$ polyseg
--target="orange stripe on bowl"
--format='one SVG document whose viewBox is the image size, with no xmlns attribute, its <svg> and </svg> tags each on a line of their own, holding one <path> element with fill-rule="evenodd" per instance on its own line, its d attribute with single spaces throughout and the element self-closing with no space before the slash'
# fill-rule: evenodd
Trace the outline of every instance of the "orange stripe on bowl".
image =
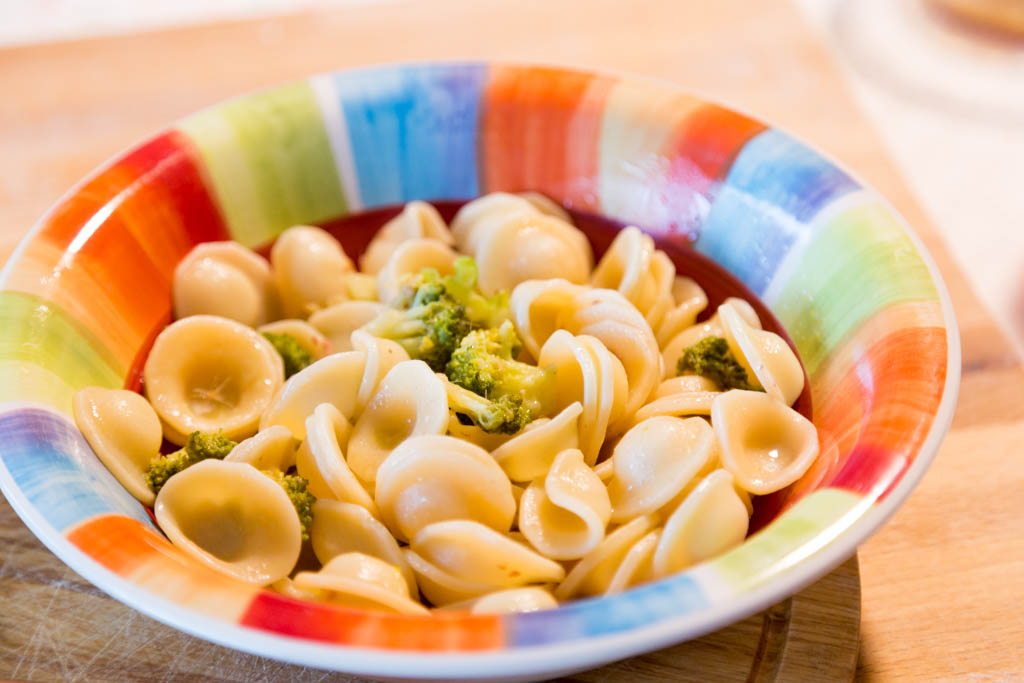
<svg viewBox="0 0 1024 683">
<path fill-rule="evenodd" d="M 260 589 L 220 574 L 194 560 L 176 548 L 162 535 L 136 520 L 119 515 L 104 515 L 84 522 L 72 528 L 66 535 L 70 542 L 103 566 L 133 583 L 139 588 L 149 591 L 170 601 L 220 619 L 237 622 L 245 612 Z"/>
<path fill-rule="evenodd" d="M 32 237 L 8 278 L 6 287 L 38 295 L 63 307 L 93 332 L 125 367 L 130 365 L 140 344 L 155 326 L 166 320 L 170 311 L 170 281 L 175 265 L 197 241 L 227 237 L 218 213 L 207 194 L 193 154 L 177 133 L 167 133 L 140 147 L 97 174 L 49 215 L 40 231 Z"/>
<path fill-rule="evenodd" d="M 599 210 L 598 197 L 599 142 L 604 104 L 614 81 L 607 77 L 543 67 L 499 67 L 493 68 L 483 94 L 481 129 L 481 192 L 534 190 L 542 192 L 577 210 Z"/>
<path fill-rule="evenodd" d="M 301 601 L 265 591 L 254 600 L 241 620 L 241 624 L 302 638 L 356 646 L 425 651 L 448 651 L 497 649 L 505 646 L 505 633 L 502 618 L 492 615 L 451 615 L 409 616 L 344 608 L 320 603 Z"/>
</svg>

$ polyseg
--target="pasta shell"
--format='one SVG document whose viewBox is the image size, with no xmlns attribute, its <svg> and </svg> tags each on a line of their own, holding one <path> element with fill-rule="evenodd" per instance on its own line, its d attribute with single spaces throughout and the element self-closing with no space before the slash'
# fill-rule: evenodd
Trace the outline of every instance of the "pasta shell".
<svg viewBox="0 0 1024 683">
<path fill-rule="evenodd" d="M 708 300 L 704 291 L 695 281 L 688 277 L 675 276 L 672 291 L 673 306 L 666 313 L 656 328 L 656 335 L 659 346 L 663 347 L 674 337 L 687 328 L 693 326 L 696 322 L 697 316 L 708 306 Z"/>
<path fill-rule="evenodd" d="M 664 292 L 656 291 L 652 270 L 652 261 L 656 250 L 652 239 L 634 226 L 628 226 L 619 232 L 595 268 L 591 278 L 591 284 L 597 288 L 617 290 L 642 313 L 646 314 L 660 296 L 670 296 L 671 278 L 664 285 Z"/>
<path fill-rule="evenodd" d="M 417 274 L 425 268 L 433 268 L 443 275 L 451 274 L 457 254 L 444 243 L 431 239 L 414 239 L 403 242 L 396 247 L 383 267 L 377 275 L 378 298 L 380 302 L 388 304 L 398 296 L 402 280 L 407 276 Z"/>
<path fill-rule="evenodd" d="M 338 241 L 323 229 L 310 226 L 294 226 L 281 233 L 271 249 L 271 261 L 284 312 L 287 317 L 305 317 L 311 312 L 326 305 L 331 300 L 346 296 L 346 274 L 353 271 L 353 265 Z"/>
<path fill-rule="evenodd" d="M 329 403 L 339 410 L 347 419 L 354 414 L 358 392 L 366 360 L 366 354 L 358 351 L 335 353 L 313 363 L 291 377 L 285 383 L 261 418 L 259 426 L 261 430 L 276 424 L 285 425 L 297 439 L 306 439 L 306 419 L 321 403 Z"/>
<path fill-rule="evenodd" d="M 556 457 L 547 475 L 534 481 L 522 495 L 519 510 L 519 529 L 530 543 L 545 556 L 558 560 L 578 559 L 593 549 L 602 539 L 611 514 L 611 505 L 607 490 L 599 478 L 585 463 L 581 451 L 573 449 L 563 451 Z"/>
<path fill-rule="evenodd" d="M 574 334 L 596 337 L 622 364 L 626 374 L 628 390 L 621 418 L 612 418 L 611 433 L 621 433 L 633 413 L 643 405 L 661 377 L 661 359 L 657 343 L 649 325 L 637 309 L 618 292 L 607 289 L 592 289 L 577 294 L 572 311 L 563 318 L 563 326 Z"/>
<path fill-rule="evenodd" d="M 779 335 L 752 327 L 746 322 L 738 311 L 730 304 L 723 304 L 718 311 L 730 349 L 739 361 L 767 393 L 777 398 L 787 405 L 792 405 L 803 390 L 804 378 L 802 366 L 792 349 Z"/>
<path fill-rule="evenodd" d="M 257 329 L 261 333 L 285 334 L 294 338 L 302 348 L 309 352 L 313 361 L 324 357 L 332 352 L 332 345 L 327 337 L 306 321 L 295 319 L 285 319 L 262 325 Z"/>
<path fill-rule="evenodd" d="M 742 543 L 748 530 L 749 516 L 746 508 L 735 489 L 732 475 L 725 470 L 719 469 L 706 476 L 686 498 L 667 520 L 652 559 L 652 569 L 655 575 L 661 577 L 680 571 L 692 565 L 716 556 Z"/>
<path fill-rule="evenodd" d="M 417 554 L 410 548 L 403 548 L 403 553 L 417 580 L 417 584 L 423 596 L 434 605 L 443 606 L 467 601 L 500 589 L 499 587 L 456 576 L 444 570 Z"/>
<path fill-rule="evenodd" d="M 165 426 L 164 437 L 181 446 L 192 431 L 220 431 L 228 438 L 237 441 L 256 432 L 260 417 L 284 381 L 282 362 L 274 347 L 256 331 L 237 322 L 216 316 L 196 315 L 172 323 L 158 335 L 144 367 L 146 395 Z"/>
<path fill-rule="evenodd" d="M 531 213 L 523 213 L 501 223 L 479 238 L 474 254 L 479 268 L 478 286 L 483 293 L 489 295 L 502 290 L 510 290 L 523 281 L 561 277 L 578 284 L 587 282 L 592 264 L 592 252 L 584 236 L 570 223 L 535 211 Z"/>
<path fill-rule="evenodd" d="M 275 470 L 286 471 L 295 465 L 298 442 L 287 428 L 281 425 L 274 425 L 238 443 L 224 459 L 225 461 L 240 462 L 248 464 L 259 470 Z"/>
<path fill-rule="evenodd" d="M 299 572 L 292 581 L 296 588 L 314 594 L 318 600 L 348 607 L 385 611 L 403 614 L 428 614 L 427 609 L 412 599 L 405 579 L 398 568 L 381 559 L 358 552 L 350 552 L 334 557 L 319 572 Z"/>
<path fill-rule="evenodd" d="M 818 436 L 814 425 L 799 413 L 763 392 L 732 390 L 720 394 L 712 405 L 711 420 L 721 446 L 721 457 L 724 467 L 729 470 L 744 489 L 756 495 L 764 495 L 781 489 L 796 481 L 807 471 L 818 455 Z"/>
<path fill-rule="evenodd" d="M 376 392 L 365 410 L 356 423 L 349 445 L 348 462 L 354 473 L 364 482 L 371 485 L 376 479 L 377 469 L 394 448 L 412 436 L 431 434 L 443 434 L 449 424 L 446 387 L 422 360 L 407 360 L 393 366 L 380 382 Z"/>
<path fill-rule="evenodd" d="M 642 516 L 634 519 L 609 533 L 601 543 L 577 563 L 554 591 L 555 598 L 562 601 L 578 596 L 591 596 L 605 593 L 623 560 L 633 545 L 654 527 L 655 519 L 651 516 Z"/>
<path fill-rule="evenodd" d="M 393 450 L 377 471 L 375 497 L 385 524 L 400 541 L 408 541 L 422 528 L 434 522 L 453 519 L 475 520 L 503 533 L 509 530 L 515 517 L 516 505 L 508 478 L 489 454 L 472 444 L 448 436 L 416 436 L 406 440 Z"/>
<path fill-rule="evenodd" d="M 309 323 L 329 340 L 332 350 L 337 353 L 354 350 L 351 340 L 352 332 L 362 327 L 378 316 L 385 307 L 376 301 L 345 301 L 314 312 L 309 319 Z"/>
<path fill-rule="evenodd" d="M 544 280 L 531 280 L 520 283 L 512 290 L 510 297 L 510 313 L 526 349 L 532 357 L 537 358 L 541 347 L 554 332 L 563 327 L 562 320 L 574 310 L 577 295 L 587 289 L 561 278 Z"/>
<path fill-rule="evenodd" d="M 356 478 L 347 464 L 342 450 L 351 430 L 350 425 L 346 419 L 333 405 L 325 403 L 318 406 L 306 421 L 306 437 L 298 451 L 296 462 L 298 473 L 309 481 L 308 488 L 315 497 L 352 503 L 363 507 L 375 516 L 380 516 L 377 507 L 369 493 Z"/>
<path fill-rule="evenodd" d="M 534 583 L 557 582 L 564 578 L 565 573 L 561 565 L 540 555 L 526 546 L 478 522 L 467 520 L 450 520 L 437 522 L 424 527 L 416 534 L 410 546 L 415 553 L 452 576 L 498 587 L 511 588 Z"/>
<path fill-rule="evenodd" d="M 613 509 L 611 521 L 617 523 L 655 511 L 670 500 L 697 474 L 711 456 L 715 437 L 707 422 L 700 418 L 683 419 L 662 416 L 650 418 L 636 425 L 625 434 L 615 448 L 612 458 L 614 473 L 607 485 Z"/>
<path fill-rule="evenodd" d="M 531 586 L 503 590 L 492 592 L 470 600 L 445 606 L 441 611 L 467 611 L 473 614 L 500 614 L 525 613 L 556 608 L 558 603 L 549 591 L 539 587 Z"/>
<path fill-rule="evenodd" d="M 414 575 L 394 538 L 382 523 L 378 520 L 363 506 L 334 500 L 320 499 L 313 506 L 313 520 L 310 530 L 311 545 L 317 558 L 324 566 L 337 556 L 351 552 L 358 552 L 383 560 L 399 569 L 408 586 L 408 595 L 415 597 L 418 593 Z"/>
<path fill-rule="evenodd" d="M 604 595 L 611 595 L 619 593 L 628 588 L 653 578 L 652 560 L 657 546 L 662 534 L 662 529 L 655 529 L 644 536 L 638 541 L 626 552 L 607 585 Z"/>
<path fill-rule="evenodd" d="M 512 481 L 527 482 L 545 475 L 549 470 L 555 457 L 564 450 L 578 448 L 579 440 L 578 425 L 583 409 L 581 402 L 573 402 L 564 408 L 553 418 L 540 418 L 531 422 L 519 433 L 492 452 L 493 458 L 502 468 Z"/>
<path fill-rule="evenodd" d="M 436 208 L 425 202 L 416 200 L 406 204 L 401 212 L 383 226 L 374 236 L 359 261 L 361 272 L 375 275 L 384 267 L 392 253 L 400 243 L 414 239 L 433 239 L 452 246 L 454 240 L 447 226 Z"/>
<path fill-rule="evenodd" d="M 72 401 L 72 411 L 77 425 L 95 454 L 122 486 L 143 505 L 153 505 L 155 495 L 144 480 L 151 460 L 160 454 L 162 431 L 159 418 L 145 398 L 130 390 L 88 387 L 76 392 Z"/>
<path fill-rule="evenodd" d="M 531 215 L 539 213 L 554 216 L 568 222 L 568 215 L 555 204 L 542 195 L 524 192 L 522 196 L 503 192 L 492 192 L 469 202 L 459 209 L 451 224 L 452 233 L 459 250 L 474 256 L 481 238 L 504 222 L 522 214 Z"/>
<path fill-rule="evenodd" d="M 252 327 L 262 324 L 276 314 L 277 304 L 270 267 L 266 260 L 251 250 L 234 241 L 202 243 L 193 248 L 175 268 L 172 287 L 174 314 L 177 319 L 200 314 L 224 317 Z"/>
<path fill-rule="evenodd" d="M 623 409 L 627 387 L 624 371 L 621 364 L 600 341 L 592 337 L 582 336 L 576 337 L 563 329 L 552 334 L 541 349 L 538 361 L 539 366 L 555 368 L 555 401 L 559 410 L 575 402 L 580 402 L 584 409 L 579 422 L 579 446 L 589 465 L 595 463 L 611 419 Z"/>
<path fill-rule="evenodd" d="M 170 477 L 156 496 L 154 512 L 158 524 L 174 545 L 205 565 L 246 582 L 267 585 L 287 576 L 297 562 L 301 545 L 301 526 L 294 506 L 282 487 L 248 464 L 210 459 L 198 463 Z"/>
<path fill-rule="evenodd" d="M 695 375 L 686 375 L 663 381 L 656 391 L 652 400 L 641 408 L 634 416 L 634 424 L 655 416 L 674 416 L 678 417 L 698 415 L 706 416 L 710 414 L 711 404 L 719 393 L 714 382 Z"/>
<path fill-rule="evenodd" d="M 354 330 L 351 337 L 353 348 L 366 354 L 366 360 L 356 399 L 356 403 L 353 414 L 355 418 L 359 417 L 376 392 L 380 382 L 393 367 L 401 362 L 410 360 L 408 353 L 400 345 L 393 341 L 376 337 L 362 330 Z"/>
</svg>

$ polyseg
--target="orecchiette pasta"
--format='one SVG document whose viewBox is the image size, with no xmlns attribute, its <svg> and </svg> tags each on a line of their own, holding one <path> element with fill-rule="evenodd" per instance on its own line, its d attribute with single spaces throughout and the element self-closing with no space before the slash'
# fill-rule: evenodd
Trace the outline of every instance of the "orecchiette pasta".
<svg viewBox="0 0 1024 683">
<path fill-rule="evenodd" d="M 260 470 L 275 470 L 286 471 L 296 464 L 296 451 L 299 443 L 293 436 L 289 429 L 282 425 L 275 425 L 262 430 L 237 444 L 223 460 L 246 463 Z"/>
<path fill-rule="evenodd" d="M 487 452 L 472 444 L 447 436 L 417 436 L 406 440 L 391 452 L 377 472 L 375 498 L 380 508 L 383 521 L 396 538 L 403 541 L 411 540 L 421 528 L 435 522 L 455 519 L 474 520 L 500 532 L 508 532 L 516 513 L 516 504 L 508 478 Z"/>
<path fill-rule="evenodd" d="M 324 402 L 306 419 L 306 437 L 297 453 L 296 464 L 298 473 L 308 481 L 309 490 L 318 498 L 347 502 L 362 506 L 375 516 L 379 516 L 377 507 L 372 497 L 356 478 L 349 467 L 343 452 L 351 431 L 350 422 L 332 405 Z"/>
<path fill-rule="evenodd" d="M 259 326 L 258 331 L 262 333 L 283 334 L 294 338 L 302 348 L 309 352 L 312 360 L 319 360 L 333 351 L 347 350 L 349 349 L 335 349 L 328 338 L 308 322 L 296 319 L 283 319 Z"/>
<path fill-rule="evenodd" d="M 556 456 L 563 451 L 578 448 L 579 442 L 579 418 L 584 410 L 580 402 L 572 402 L 552 418 L 540 418 L 528 424 L 523 431 L 495 449 L 492 454 L 495 460 L 502 468 L 512 481 L 527 482 L 542 476 L 549 470 Z"/>
<path fill-rule="evenodd" d="M 384 525 L 363 506 L 329 499 L 320 499 L 313 506 L 313 519 L 310 531 L 311 544 L 317 559 L 326 566 L 334 557 L 351 552 L 359 552 L 379 559 L 398 568 L 406 582 L 411 596 L 417 596 L 417 588 L 414 575 L 397 542 Z"/>
<path fill-rule="evenodd" d="M 203 564 L 247 582 L 266 585 L 287 576 L 298 559 L 301 543 L 300 521 L 289 497 L 277 483 L 246 463 L 207 460 L 192 466 L 169 479 L 155 498 L 154 515 L 162 530 L 181 549 Z"/>
<path fill-rule="evenodd" d="M 557 599 L 564 600 L 574 597 L 599 595 L 607 592 L 615 575 L 630 549 L 643 537 L 656 526 L 654 516 L 647 515 L 635 518 L 608 534 L 598 546 L 579 561 L 557 587 L 554 594 Z"/>
<path fill-rule="evenodd" d="M 744 489 L 758 495 L 768 494 L 791 484 L 806 472 L 818 454 L 818 436 L 813 424 L 797 412 L 767 394 L 759 392 L 732 390 L 719 395 L 712 405 L 711 420 L 720 443 L 722 464 L 733 474 Z"/>
<path fill-rule="evenodd" d="M 589 241 L 562 207 L 542 194 L 497 192 L 466 203 L 448 227 L 438 209 L 422 201 L 410 202 L 377 232 L 360 258 L 358 273 L 339 242 L 319 227 L 296 226 L 281 233 L 266 259 L 231 241 L 197 246 L 175 270 L 173 304 L 177 320 L 158 334 L 142 372 L 145 395 L 91 386 L 73 397 L 73 415 L 91 448 L 126 490 L 153 509 L 158 525 L 181 552 L 209 568 L 296 599 L 415 615 L 434 610 L 500 614 L 555 608 L 561 600 L 618 593 L 728 552 L 746 537 L 757 496 L 777 491 L 804 476 L 819 451 L 815 426 L 791 407 L 805 387 L 800 360 L 781 335 L 764 329 L 751 303 L 730 297 L 702 323 L 709 294 L 637 227 L 623 228 L 595 266 Z M 182 447 L 161 455 L 162 438 Z"/>
<path fill-rule="evenodd" d="M 316 407 L 324 403 L 329 403 L 348 419 L 354 415 L 360 385 L 366 361 L 366 354 L 359 351 L 332 354 L 313 363 L 288 379 L 260 418 L 260 429 L 279 424 L 288 428 L 297 439 L 306 439 L 306 420 Z"/>
<path fill-rule="evenodd" d="M 678 419 L 674 417 L 661 416 L 650 418 L 639 423 L 627 432 L 615 447 L 612 458 L 614 474 L 607 485 L 613 509 L 610 521 L 618 523 L 655 511 L 674 497 L 703 467 L 711 455 L 715 436 L 708 424 L 701 418 Z"/>
<path fill-rule="evenodd" d="M 566 575 L 561 565 L 540 555 L 526 546 L 478 522 L 467 520 L 450 520 L 436 522 L 422 528 L 415 536 L 410 546 L 417 555 L 454 577 L 499 587 L 508 588 L 538 583 L 558 582 Z"/>
<path fill-rule="evenodd" d="M 80 429 L 96 455 L 126 490 L 143 504 L 152 505 L 156 496 L 145 482 L 145 475 L 151 460 L 159 454 L 162 437 L 160 421 L 150 404 L 140 395 L 131 391 L 88 387 L 76 392 L 72 402 L 74 417 Z"/>
<path fill-rule="evenodd" d="M 356 423 L 349 445 L 348 457 L 350 466 L 360 479 L 368 484 L 375 482 L 377 469 L 393 449 L 410 437 L 429 434 L 444 434 L 448 423 L 448 413 L 445 387 L 424 362 L 415 359 L 398 363 L 390 369 L 380 382 L 373 397 Z"/>
<path fill-rule="evenodd" d="M 519 529 L 530 543 L 545 556 L 558 560 L 577 559 L 593 549 L 603 538 L 612 510 L 608 492 L 598 476 L 585 464 L 581 451 L 573 449 L 563 451 L 555 458 L 545 477 L 536 479 L 524 492 L 519 503 Z"/>
<path fill-rule="evenodd" d="M 271 261 L 284 312 L 287 317 L 303 317 L 338 297 L 347 298 L 346 280 L 345 276 L 353 270 L 353 265 L 338 241 L 322 229 L 309 226 L 295 226 L 283 232 L 276 241 L 271 251 Z"/>
<path fill-rule="evenodd" d="M 803 370 L 794 352 L 782 338 L 771 332 L 752 327 L 731 304 L 723 304 L 718 310 L 725 337 L 732 352 L 761 388 L 787 405 L 791 405 L 801 393 L 804 383 Z"/>
<path fill-rule="evenodd" d="M 560 329 L 548 339 L 540 352 L 538 361 L 541 366 L 554 368 L 556 380 L 555 402 L 560 409 L 578 401 L 584 409 L 579 421 L 579 446 L 590 466 L 595 463 L 610 422 L 623 413 L 628 386 L 622 364 L 594 337 L 576 336 Z"/>
<path fill-rule="evenodd" d="M 375 318 L 384 309 L 383 305 L 375 301 L 345 301 L 314 312 L 309 319 L 309 324 L 329 340 L 333 352 L 342 352 L 352 350 L 351 336 L 352 332 L 362 327 Z"/>
<path fill-rule="evenodd" d="M 665 576 L 722 553 L 739 544 L 746 536 L 749 520 L 747 509 L 734 487 L 732 475 L 725 470 L 719 469 L 706 476 L 683 501 L 667 520 L 652 556 L 652 570 L 656 576 Z"/>
<path fill-rule="evenodd" d="M 452 231 L 459 248 L 473 256 L 480 266 L 480 287 L 486 295 L 502 289 L 509 289 L 526 280 L 560 277 L 579 284 L 586 282 L 593 262 L 590 246 L 583 234 L 570 223 L 559 216 L 545 213 L 538 202 L 507 194 L 495 193 L 466 204 L 453 219 Z"/>
<path fill-rule="evenodd" d="M 473 599 L 458 603 L 450 604 L 443 608 L 444 611 L 467 611 L 474 614 L 499 614 L 524 613 L 554 608 L 558 606 L 557 601 L 549 591 L 542 587 L 527 587 L 502 590 L 489 593 Z"/>
<path fill-rule="evenodd" d="M 261 325 L 277 313 L 276 295 L 269 265 L 261 256 L 235 242 L 213 242 L 197 245 L 179 264 L 174 271 L 172 292 L 175 318 L 181 318 L 201 314 L 215 315 L 232 319 L 249 326 Z"/>
<path fill-rule="evenodd" d="M 164 436 L 175 444 L 183 445 L 189 433 L 196 431 L 220 431 L 230 439 L 244 438 L 256 432 L 261 415 L 284 380 L 281 359 L 271 344 L 253 329 L 228 319 L 205 315 L 196 315 L 173 322 L 157 337 L 144 368 L 146 396 L 164 424 Z"/>
<path fill-rule="evenodd" d="M 313 595 L 316 600 L 347 606 L 381 610 L 405 614 L 426 614 L 427 610 L 419 603 L 410 598 L 408 584 L 400 571 L 393 565 L 381 559 L 358 552 L 349 552 L 334 557 L 317 572 L 299 572 L 293 579 L 294 587 Z"/>
<path fill-rule="evenodd" d="M 376 234 L 359 260 L 360 270 L 364 273 L 375 275 L 383 268 L 398 245 L 405 241 L 419 239 L 433 239 L 450 246 L 454 240 L 446 224 L 436 209 L 430 204 L 420 201 L 413 201 L 408 203 L 398 215 L 383 226 Z"/>
</svg>

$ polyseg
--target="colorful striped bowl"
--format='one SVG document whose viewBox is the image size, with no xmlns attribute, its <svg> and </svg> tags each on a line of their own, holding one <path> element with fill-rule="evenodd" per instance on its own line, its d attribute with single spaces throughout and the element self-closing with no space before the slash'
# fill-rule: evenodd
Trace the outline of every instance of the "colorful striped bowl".
<svg viewBox="0 0 1024 683">
<path fill-rule="evenodd" d="M 527 679 L 582 669 L 706 633 L 787 597 L 844 561 L 903 501 L 928 467 L 951 420 L 959 379 L 959 340 L 948 293 L 919 241 L 887 203 L 844 170 L 778 129 L 660 83 L 556 68 L 482 64 L 432 64 L 382 67 L 322 75 L 236 99 L 197 113 L 102 167 L 62 200 L 25 239 L 3 270 L 0 290 L 0 483 L 10 503 L 36 535 L 72 568 L 114 597 L 171 626 L 231 647 L 307 665 L 377 676 Z M 637 224 L 654 233 L 696 235 L 696 246 L 741 279 L 768 304 L 799 346 L 810 380 L 822 455 L 805 477 L 770 501 L 769 523 L 734 551 L 678 575 L 607 598 L 578 601 L 554 611 L 510 616 L 393 616 L 301 602 L 232 581 L 199 566 L 168 543 L 145 511 L 100 464 L 70 418 L 71 395 L 82 386 L 134 386 L 142 358 L 155 334 L 169 321 L 171 271 L 192 245 L 228 237 L 258 247 L 292 224 L 328 222 L 354 211 L 416 199 L 469 198 L 491 190 L 541 190 L 570 207 Z"/>
</svg>

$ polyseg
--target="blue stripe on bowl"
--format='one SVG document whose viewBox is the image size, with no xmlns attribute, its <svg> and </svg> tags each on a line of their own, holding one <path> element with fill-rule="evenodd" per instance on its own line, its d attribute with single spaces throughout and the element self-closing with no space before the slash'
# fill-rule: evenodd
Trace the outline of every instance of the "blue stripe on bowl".
<svg viewBox="0 0 1024 683">
<path fill-rule="evenodd" d="M 810 221 L 821 209 L 838 197 L 859 188 L 855 181 L 812 150 L 778 130 L 768 130 L 752 139 L 741 150 L 717 194 L 696 245 L 698 249 L 728 269 L 759 295 L 766 289 L 778 265 L 798 236 L 809 228 Z"/>
<path fill-rule="evenodd" d="M 388 67 L 336 74 L 333 83 L 342 108 L 354 159 L 363 207 L 373 207 L 427 198 L 469 198 L 478 195 L 477 150 L 478 110 L 481 90 L 486 76 L 486 67 L 482 65 L 426 65 L 399 68 Z"/>
<path fill-rule="evenodd" d="M 506 619 L 509 647 L 539 645 L 570 640 L 575 636 L 593 636 L 625 631 L 670 617 L 675 617 L 704 608 L 709 604 L 708 598 L 693 579 L 684 574 L 634 588 L 622 594 L 602 599 L 591 599 L 567 603 L 556 610 L 513 615 Z"/>
<path fill-rule="evenodd" d="M 37 512 L 59 532 L 79 522 L 99 514 L 115 513 L 125 515 L 155 528 L 144 508 L 122 487 L 97 458 L 84 438 L 75 426 L 57 414 L 35 408 L 24 408 L 0 415 L 0 441 L 3 445 L 0 457 L 17 485 Z"/>
</svg>

